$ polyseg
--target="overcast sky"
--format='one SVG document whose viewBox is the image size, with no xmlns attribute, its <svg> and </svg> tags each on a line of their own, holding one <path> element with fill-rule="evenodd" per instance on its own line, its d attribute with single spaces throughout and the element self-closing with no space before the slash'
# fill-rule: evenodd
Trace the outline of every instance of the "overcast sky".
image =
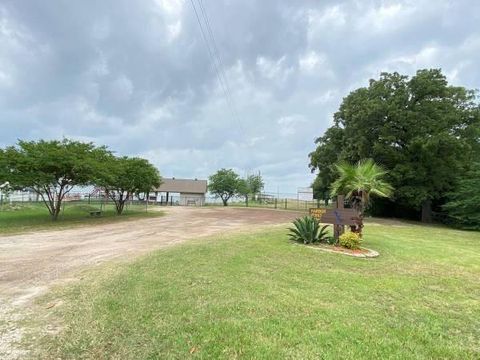
<svg viewBox="0 0 480 360">
<path fill-rule="evenodd" d="M 163 176 L 205 178 L 220 167 L 234 168 L 241 174 L 262 171 L 268 192 L 296 192 L 297 187 L 309 186 L 313 178 L 308 168 L 308 153 L 314 149 L 314 140 L 332 123 L 332 115 L 348 92 L 367 83 L 369 78 L 376 77 L 383 71 L 396 71 L 412 75 L 417 68 L 441 67 L 451 83 L 473 88 L 480 88 L 480 0 L 350 1 L 330 1 L 202 0 L 222 62 L 221 69 L 227 80 L 230 96 L 228 101 L 218 79 L 190 0 L 82 0 L 44 1 L 0 0 L 0 146 L 12 145 L 18 139 L 56 139 L 67 137 L 105 144 L 122 155 L 137 155 L 147 158 L 159 168 Z M 202 22 L 202 14 L 198 0 L 193 0 Z"/>
</svg>

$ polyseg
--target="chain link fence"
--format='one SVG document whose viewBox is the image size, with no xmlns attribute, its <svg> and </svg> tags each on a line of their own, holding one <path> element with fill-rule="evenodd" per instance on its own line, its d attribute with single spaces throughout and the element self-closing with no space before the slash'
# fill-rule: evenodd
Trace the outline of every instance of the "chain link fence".
<svg viewBox="0 0 480 360">
<path fill-rule="evenodd" d="M 323 201 L 315 200 L 307 200 L 301 199 L 295 194 L 280 194 L 267 193 L 254 196 L 244 197 L 236 197 L 229 199 L 228 206 L 240 207 L 263 208 L 283 210 L 291 210 L 307 212 L 310 208 L 325 207 L 331 207 L 331 205 Z M 104 193 L 89 190 L 87 191 L 79 191 L 68 193 L 64 200 L 64 204 L 84 203 L 89 205 L 101 207 L 112 202 Z M 134 197 L 128 201 L 128 204 L 136 205 L 141 204 L 145 204 L 149 206 L 178 206 L 180 203 L 180 195 L 171 194 L 168 199 L 164 196 L 150 197 L 147 203 L 147 196 Z M 9 203 L 34 203 L 43 201 L 36 193 L 25 191 L 12 191 L 7 197 L 5 193 L 0 200 L 3 206 Z M 224 206 L 221 198 L 207 194 L 205 201 L 205 206 Z"/>
<path fill-rule="evenodd" d="M 228 201 L 228 206 L 259 208 L 263 208 L 285 210 L 291 210 L 307 212 L 310 208 L 325 207 L 330 207 L 330 204 L 324 202 L 319 200 L 304 200 L 292 197 L 285 197 L 273 195 L 269 196 L 262 196 L 254 198 L 233 198 Z M 206 206 L 223 206 L 222 200 L 218 197 L 208 196 L 206 199 Z"/>
</svg>

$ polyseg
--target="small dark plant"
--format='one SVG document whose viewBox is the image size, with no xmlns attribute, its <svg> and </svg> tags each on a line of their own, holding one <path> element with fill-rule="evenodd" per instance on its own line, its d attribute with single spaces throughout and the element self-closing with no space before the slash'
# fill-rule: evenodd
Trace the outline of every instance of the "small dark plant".
<svg viewBox="0 0 480 360">
<path fill-rule="evenodd" d="M 289 228 L 290 234 L 289 232 L 290 239 L 307 244 L 326 241 L 327 235 L 327 230 L 328 225 L 321 227 L 318 221 L 314 218 L 310 216 L 306 216 L 302 218 L 297 218 L 293 223 L 294 227 Z"/>
<path fill-rule="evenodd" d="M 325 243 L 329 245 L 336 245 L 337 243 L 337 239 L 334 238 L 336 237 L 331 236 L 327 236 L 325 239 Z"/>
</svg>

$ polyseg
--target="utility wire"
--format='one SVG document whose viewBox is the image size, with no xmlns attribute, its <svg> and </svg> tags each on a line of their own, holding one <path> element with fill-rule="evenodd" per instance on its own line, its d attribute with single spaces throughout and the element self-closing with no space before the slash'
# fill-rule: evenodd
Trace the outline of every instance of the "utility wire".
<svg viewBox="0 0 480 360">
<path fill-rule="evenodd" d="M 199 14 L 195 5 L 194 0 L 190 0 L 193 8 L 204 40 L 215 71 L 219 82 L 220 87 L 224 93 L 227 105 L 232 113 L 232 117 L 237 124 L 241 133 L 242 137 L 244 137 L 244 130 L 234 102 L 228 81 L 223 68 L 224 68 L 223 62 L 218 49 L 213 32 L 211 28 L 209 19 L 201 0 L 197 0 L 199 5 L 200 12 L 204 21 L 205 25 L 202 25 Z M 206 33 L 208 33 L 212 43 L 211 45 Z"/>
<path fill-rule="evenodd" d="M 214 54 L 217 58 L 220 70 L 220 73 L 223 79 L 230 100 L 234 107 L 234 110 L 236 110 L 231 91 L 228 81 L 228 79 L 225 73 L 225 67 L 220 53 L 218 49 L 214 34 L 211 27 L 209 18 L 205 8 L 202 0 L 197 0 L 200 6 L 200 9 L 206 25 L 206 27 L 212 41 L 212 45 Z"/>
</svg>

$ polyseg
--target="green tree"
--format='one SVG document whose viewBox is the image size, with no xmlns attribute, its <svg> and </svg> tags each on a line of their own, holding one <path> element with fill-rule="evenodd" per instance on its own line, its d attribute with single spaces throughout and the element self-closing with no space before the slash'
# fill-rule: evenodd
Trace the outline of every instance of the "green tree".
<svg viewBox="0 0 480 360">
<path fill-rule="evenodd" d="M 5 150 L 1 148 L 0 149 L 0 185 L 7 181 L 7 168 Z"/>
<path fill-rule="evenodd" d="M 143 193 L 148 194 L 154 188 L 160 186 L 162 180 L 158 171 L 148 160 L 140 158 L 116 157 L 112 156 L 103 169 L 97 181 L 97 185 L 103 187 L 108 195 L 113 201 L 115 205 L 117 214 L 121 215 L 124 209 L 126 202 L 135 194 Z"/>
<path fill-rule="evenodd" d="M 238 181 L 237 194 L 245 198 L 246 205 L 248 208 L 248 204 L 250 193 L 251 195 L 251 190 L 247 181 L 247 179 L 239 179 Z"/>
<path fill-rule="evenodd" d="M 471 170 L 456 185 L 455 190 L 448 195 L 448 202 L 443 206 L 449 216 L 455 223 L 457 225 L 465 229 L 480 230 L 480 162 L 473 165 Z"/>
<path fill-rule="evenodd" d="M 258 194 L 263 190 L 264 186 L 264 182 L 262 178 L 260 173 L 256 174 L 249 175 L 244 179 L 239 179 L 238 190 L 237 188 L 237 193 L 245 198 L 246 203 L 247 207 L 250 194 L 255 200 Z"/>
<path fill-rule="evenodd" d="M 318 174 L 313 183 L 312 186 L 315 198 L 325 200 L 330 198 L 330 187 L 336 176 L 336 170 L 335 166 L 337 162 L 344 159 L 340 157 L 339 150 L 343 149 L 344 131 L 341 127 L 334 126 L 326 130 L 325 134 L 317 139 L 316 140 L 317 148 L 314 152 L 310 153 L 310 166 L 313 171 L 318 170 Z"/>
<path fill-rule="evenodd" d="M 9 181 L 12 187 L 18 189 L 30 189 L 37 193 L 46 206 L 53 220 L 57 220 L 65 196 L 76 186 L 89 185 L 94 183 L 101 165 L 110 154 L 105 147 L 97 147 L 91 143 L 85 143 L 67 139 L 60 141 L 47 141 L 43 140 L 35 141 L 19 141 L 17 146 L 7 147 L 3 152 L 1 161 L 3 169 L 4 179 Z"/>
<path fill-rule="evenodd" d="M 227 206 L 230 198 L 237 195 L 242 195 L 242 192 L 245 192 L 247 188 L 246 182 L 241 180 L 238 174 L 231 169 L 223 169 L 225 168 L 219 170 L 214 174 L 209 177 L 209 181 L 208 188 L 211 193 L 221 198 L 224 206 Z"/>
<path fill-rule="evenodd" d="M 262 177 L 260 173 L 256 174 L 254 174 L 248 175 L 246 179 L 245 180 L 248 191 L 248 193 L 252 195 L 254 198 L 263 191 L 264 187 L 264 182 Z"/>
<path fill-rule="evenodd" d="M 452 190 L 458 177 L 465 172 L 473 159 L 478 156 L 480 120 L 479 105 L 473 91 L 460 87 L 449 86 L 444 75 L 438 69 L 418 70 L 412 78 L 395 73 L 382 73 L 379 80 L 371 80 L 368 87 L 355 90 L 347 96 L 334 116 L 334 125 L 321 137 L 316 140 L 317 148 L 310 155 L 310 164 L 312 171 L 318 171 L 317 189 L 324 192 L 335 179 L 334 165 L 340 161 L 356 162 L 362 159 L 369 158 L 384 165 L 388 172 L 387 179 L 395 189 L 393 199 L 396 204 L 418 211 L 422 209 L 422 220 L 427 222 L 431 220 L 432 207 L 441 205 L 446 193 Z"/>
<path fill-rule="evenodd" d="M 332 183 L 331 192 L 332 195 L 345 195 L 351 201 L 353 206 L 360 212 L 360 217 L 363 217 L 365 211 L 369 205 L 371 196 L 390 197 L 393 192 L 392 186 L 384 180 L 387 173 L 382 167 L 378 165 L 370 159 L 360 161 L 354 165 L 346 162 L 342 162 L 336 165 L 338 176 L 336 180 Z"/>
</svg>

